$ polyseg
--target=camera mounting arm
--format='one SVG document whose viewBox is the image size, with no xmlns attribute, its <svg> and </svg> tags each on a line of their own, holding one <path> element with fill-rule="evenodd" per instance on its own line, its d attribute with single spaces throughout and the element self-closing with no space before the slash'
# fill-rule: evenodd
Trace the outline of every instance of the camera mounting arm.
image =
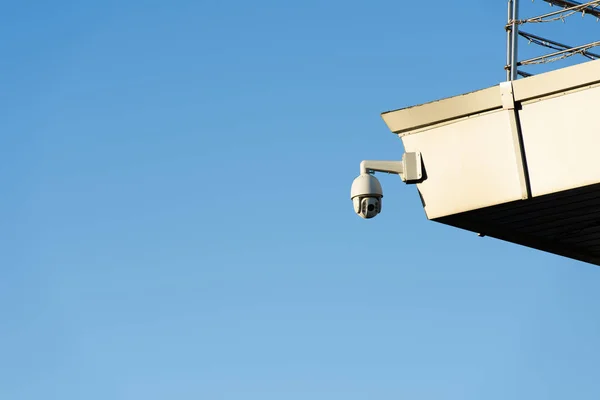
<svg viewBox="0 0 600 400">
<path fill-rule="evenodd" d="M 403 174 L 404 169 L 402 161 L 387 161 L 367 160 L 363 160 L 360 165 L 360 170 L 361 174 L 365 174 L 375 172 L 382 172 L 399 174 Z"/>
<path fill-rule="evenodd" d="M 421 154 L 418 152 L 412 152 L 410 153 L 404 153 L 401 161 L 389 161 L 367 160 L 362 161 L 360 165 L 360 174 L 372 174 L 375 172 L 383 172 L 387 173 L 398 174 L 405 183 L 413 183 L 421 180 L 423 176 L 422 171 L 422 165 Z"/>
</svg>

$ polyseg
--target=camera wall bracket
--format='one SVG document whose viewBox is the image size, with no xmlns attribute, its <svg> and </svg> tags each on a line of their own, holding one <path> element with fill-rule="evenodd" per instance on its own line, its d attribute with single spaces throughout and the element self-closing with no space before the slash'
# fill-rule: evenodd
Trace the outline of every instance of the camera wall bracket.
<svg viewBox="0 0 600 400">
<path fill-rule="evenodd" d="M 415 183 L 420 182 L 423 178 L 423 170 L 421 152 L 407 152 L 404 153 L 401 161 L 389 161 L 367 160 L 362 161 L 360 165 L 360 174 L 372 174 L 375 172 L 382 172 L 394 174 L 398 174 L 405 183 Z"/>
</svg>

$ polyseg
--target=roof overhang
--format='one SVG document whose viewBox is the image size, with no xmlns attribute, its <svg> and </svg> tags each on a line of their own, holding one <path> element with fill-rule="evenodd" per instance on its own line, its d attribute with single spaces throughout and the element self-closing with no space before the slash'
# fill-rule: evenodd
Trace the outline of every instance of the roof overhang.
<svg viewBox="0 0 600 400">
<path fill-rule="evenodd" d="M 424 104 L 383 113 L 382 117 L 390 130 L 401 137 L 406 151 L 421 152 L 426 179 L 417 184 L 427 217 L 432 220 L 545 251 L 600 265 L 600 124 L 596 121 L 600 102 L 600 60 L 592 61 L 469 93 Z"/>
</svg>

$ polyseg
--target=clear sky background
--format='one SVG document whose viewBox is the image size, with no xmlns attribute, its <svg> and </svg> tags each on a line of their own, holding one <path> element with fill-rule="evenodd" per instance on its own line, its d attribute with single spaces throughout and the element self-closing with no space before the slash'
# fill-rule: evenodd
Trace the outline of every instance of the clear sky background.
<svg viewBox="0 0 600 400">
<path fill-rule="evenodd" d="M 495 85 L 504 80 L 506 1 L 245 1 L 5 1 L 0 14 L 0 219 L 0 398 L 8 400 L 203 399 L 328 399 L 599 399 L 600 272 L 599 268 L 427 221 L 415 188 L 390 175 L 381 176 L 385 196 L 382 215 L 365 221 L 354 214 L 348 192 L 362 159 L 399 159 L 403 151 L 400 140 L 388 131 L 379 113 Z M 596 39 L 600 24 L 578 16 L 550 27 L 532 26 L 531 32 L 553 31 L 559 41 L 577 44 Z M 552 10 L 547 3 L 523 1 L 524 15 Z M 523 57 L 536 51 L 523 43 Z"/>
</svg>

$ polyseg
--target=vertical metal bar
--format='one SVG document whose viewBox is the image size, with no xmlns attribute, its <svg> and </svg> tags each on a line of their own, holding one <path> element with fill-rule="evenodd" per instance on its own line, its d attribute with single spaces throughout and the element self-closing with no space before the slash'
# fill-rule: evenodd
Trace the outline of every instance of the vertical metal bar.
<svg viewBox="0 0 600 400">
<path fill-rule="evenodd" d="M 510 24 L 513 12 L 513 0 L 508 0 L 508 13 L 506 30 L 507 34 L 506 57 L 506 80 L 509 81 L 511 80 L 512 56 L 511 58 L 512 52 L 512 27 Z"/>
<path fill-rule="evenodd" d="M 509 80 L 514 80 L 518 79 L 517 63 L 518 61 L 518 27 L 517 22 L 519 15 L 518 8 L 519 10 L 519 5 L 518 0 L 513 0 L 512 13 L 512 18 L 511 41 L 511 65 L 510 69 L 511 75 L 511 79 Z"/>
</svg>

